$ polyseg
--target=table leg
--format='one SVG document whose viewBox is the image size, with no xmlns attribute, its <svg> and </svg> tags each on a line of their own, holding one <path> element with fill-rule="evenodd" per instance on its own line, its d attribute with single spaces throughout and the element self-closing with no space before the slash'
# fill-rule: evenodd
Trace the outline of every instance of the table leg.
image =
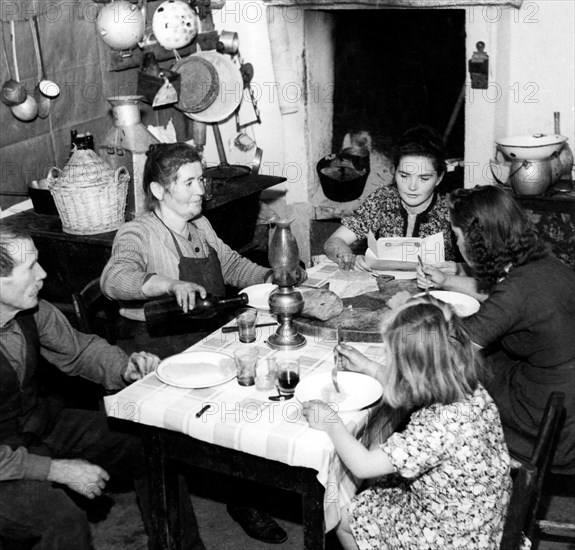
<svg viewBox="0 0 575 550">
<path fill-rule="evenodd" d="M 150 497 L 152 532 L 148 534 L 154 541 L 154 548 L 161 550 L 182 550 L 179 538 L 178 489 L 179 475 L 175 466 L 169 469 L 165 446 L 161 435 L 155 430 L 142 427 L 142 436 L 146 460 L 146 468 L 150 486 Z"/>
<path fill-rule="evenodd" d="M 324 490 L 324 487 L 318 482 L 315 471 L 306 474 L 307 479 L 302 492 L 303 525 L 304 545 L 304 550 L 325 550 L 325 544 Z"/>
</svg>

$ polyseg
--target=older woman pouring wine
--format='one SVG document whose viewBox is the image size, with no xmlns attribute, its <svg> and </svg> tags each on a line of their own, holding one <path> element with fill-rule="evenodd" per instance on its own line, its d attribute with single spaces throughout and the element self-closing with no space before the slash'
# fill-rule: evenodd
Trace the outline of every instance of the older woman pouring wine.
<svg viewBox="0 0 575 550">
<path fill-rule="evenodd" d="M 111 258 L 101 275 L 101 287 L 106 297 L 121 301 L 121 314 L 126 320 L 120 328 L 119 346 L 150 350 L 162 357 L 182 351 L 206 335 L 199 326 L 197 331 L 179 335 L 169 334 L 157 337 L 147 332 L 142 306 L 144 301 L 163 295 L 173 295 L 184 313 L 193 309 L 198 293 L 203 299 L 208 292 L 220 297 L 225 294 L 225 283 L 241 288 L 271 279 L 272 270 L 253 263 L 234 251 L 219 239 L 208 221 L 202 214 L 202 202 L 204 193 L 201 158 L 194 148 L 184 143 L 152 145 L 147 154 L 143 182 L 149 212 L 122 226 L 115 237 Z"/>
<path fill-rule="evenodd" d="M 483 302 L 478 312 L 464 321 L 474 343 L 484 348 L 492 376 L 484 382 L 500 411 L 507 442 L 512 456 L 520 460 L 529 459 L 548 395 L 554 390 L 565 393 L 565 419 L 553 463 L 554 469 L 567 473 L 575 472 L 575 272 L 549 253 L 518 204 L 505 190 L 488 185 L 468 190 L 456 190 L 451 194 L 449 206 L 452 226 L 461 252 L 472 275 L 468 277 L 462 267 L 453 263 L 441 266 L 425 265 L 424 271 L 433 287 L 462 292 L 476 296 Z M 419 267 L 419 285 L 425 286 L 424 274 Z"/>
<path fill-rule="evenodd" d="M 118 345 L 126 349 L 136 348 L 152 351 L 162 358 L 183 351 L 211 331 L 204 320 L 192 325 L 179 322 L 166 334 L 155 336 L 148 333 L 142 309 L 143 302 L 157 296 L 173 295 L 184 312 L 193 310 L 197 295 L 204 298 L 207 292 L 221 296 L 225 294 L 225 284 L 242 287 L 269 281 L 272 276 L 272 270 L 253 263 L 234 251 L 219 239 L 207 219 L 202 216 L 202 202 L 204 193 L 201 157 L 194 148 L 184 143 L 151 145 L 144 168 L 143 185 L 150 212 L 121 226 L 115 238 L 111 257 L 101 276 L 101 286 L 105 296 L 122 302 L 121 313 L 125 318 L 119 327 Z M 228 504 L 228 512 L 250 536 L 267 543 L 282 543 L 288 538 L 286 532 L 268 515 L 237 500 L 241 491 L 235 491 L 234 504 Z"/>
</svg>

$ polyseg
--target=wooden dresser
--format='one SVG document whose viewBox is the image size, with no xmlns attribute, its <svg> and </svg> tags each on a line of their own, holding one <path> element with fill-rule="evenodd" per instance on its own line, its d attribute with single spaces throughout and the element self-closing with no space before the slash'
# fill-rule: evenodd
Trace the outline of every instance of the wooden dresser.
<svg viewBox="0 0 575 550">
<path fill-rule="evenodd" d="M 535 196 L 519 195 L 510 191 L 522 207 L 526 211 L 541 237 L 550 244 L 553 252 L 558 258 L 575 269 L 575 190 L 565 193 L 557 192 L 550 195 L 541 195 Z"/>
</svg>

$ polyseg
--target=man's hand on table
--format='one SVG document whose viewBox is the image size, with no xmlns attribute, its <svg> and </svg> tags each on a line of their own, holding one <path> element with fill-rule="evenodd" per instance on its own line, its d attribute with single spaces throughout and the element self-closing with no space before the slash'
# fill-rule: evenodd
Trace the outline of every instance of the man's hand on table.
<svg viewBox="0 0 575 550">
<path fill-rule="evenodd" d="M 74 491 L 89 499 L 93 499 L 101 495 L 110 477 L 108 473 L 100 467 L 81 459 L 52 459 L 48 476 L 48 480 L 65 485 Z"/>
<path fill-rule="evenodd" d="M 354 348 L 343 343 L 337 345 L 335 348 L 344 358 L 343 364 L 346 370 L 367 375 L 377 379 L 378 377 L 378 371 L 381 369 L 382 365 L 369 359 Z"/>
<path fill-rule="evenodd" d="M 126 383 L 130 384 L 142 378 L 151 372 L 155 371 L 160 362 L 159 356 L 145 352 L 137 352 L 130 355 L 129 362 L 127 367 L 123 374 L 123 378 Z"/>
</svg>

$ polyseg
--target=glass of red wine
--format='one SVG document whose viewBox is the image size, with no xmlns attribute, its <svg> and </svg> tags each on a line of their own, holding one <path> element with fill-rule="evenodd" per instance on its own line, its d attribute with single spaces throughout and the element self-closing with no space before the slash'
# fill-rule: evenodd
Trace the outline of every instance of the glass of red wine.
<svg viewBox="0 0 575 550">
<path fill-rule="evenodd" d="M 300 378 L 300 368 L 298 360 L 285 359 L 277 362 L 277 384 L 279 392 L 286 400 L 294 396 L 295 388 L 299 382 Z"/>
</svg>

